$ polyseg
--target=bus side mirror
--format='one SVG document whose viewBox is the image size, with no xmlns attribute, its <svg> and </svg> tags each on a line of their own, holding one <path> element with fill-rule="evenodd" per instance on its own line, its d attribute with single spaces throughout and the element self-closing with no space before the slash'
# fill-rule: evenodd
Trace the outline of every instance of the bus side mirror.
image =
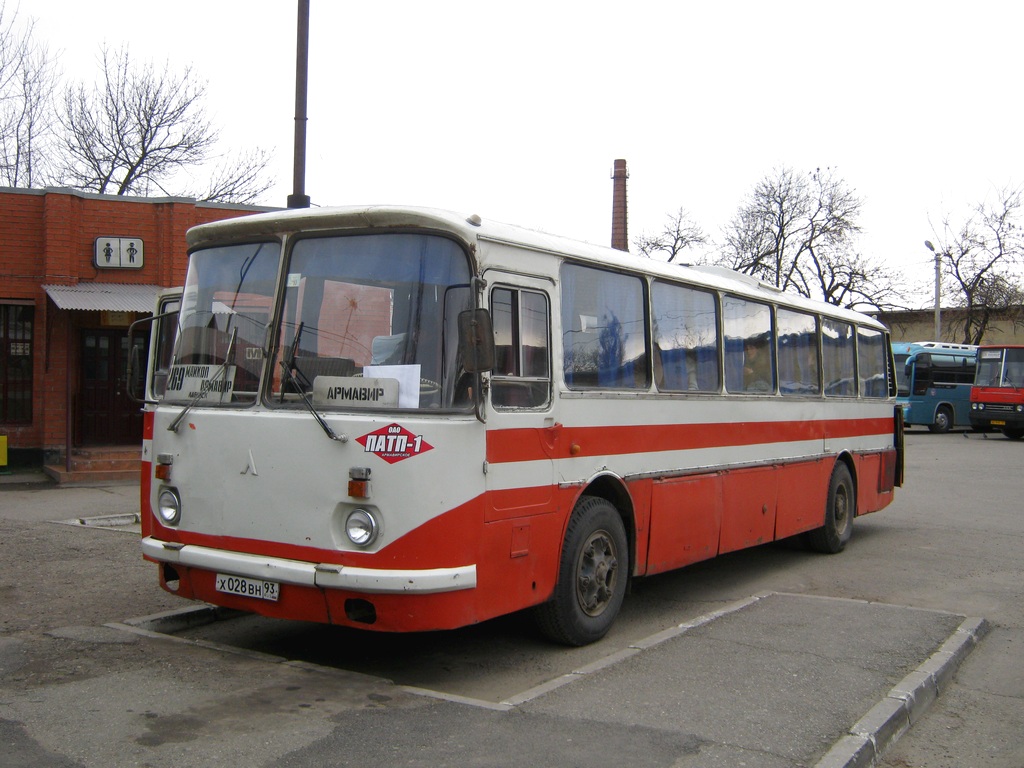
<svg viewBox="0 0 1024 768">
<path fill-rule="evenodd" d="M 136 404 L 145 404 L 144 382 L 145 366 L 142 361 L 144 345 L 135 339 L 136 328 L 142 326 L 150 324 L 153 320 L 151 316 L 134 321 L 129 328 L 128 335 L 128 341 L 131 346 L 126 368 L 125 383 L 125 391 L 129 399 Z"/>
<path fill-rule="evenodd" d="M 462 311 L 458 316 L 459 351 L 465 372 L 474 373 L 487 372 L 492 370 L 494 366 L 494 344 L 491 320 L 487 309 L 480 309 Z"/>
<path fill-rule="evenodd" d="M 142 352 L 142 345 L 137 342 L 132 345 L 128 360 L 126 377 L 127 381 L 126 392 L 129 398 L 136 404 L 142 404 L 144 401 L 144 394 L 142 390 L 143 375 L 141 362 Z"/>
</svg>

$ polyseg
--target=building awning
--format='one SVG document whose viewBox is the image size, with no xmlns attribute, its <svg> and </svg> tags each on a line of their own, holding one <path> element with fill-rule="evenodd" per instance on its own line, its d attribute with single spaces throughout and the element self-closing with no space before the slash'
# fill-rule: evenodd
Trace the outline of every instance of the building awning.
<svg viewBox="0 0 1024 768">
<path fill-rule="evenodd" d="M 159 286 L 150 285 L 99 283 L 80 283 L 76 285 L 43 285 L 44 290 L 58 308 L 66 310 L 97 310 L 152 313 L 158 293 L 162 290 Z"/>
</svg>

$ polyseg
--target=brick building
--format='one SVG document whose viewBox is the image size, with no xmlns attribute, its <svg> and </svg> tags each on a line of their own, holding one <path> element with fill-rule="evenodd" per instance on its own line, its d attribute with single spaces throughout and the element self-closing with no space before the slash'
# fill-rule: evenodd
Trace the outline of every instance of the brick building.
<svg viewBox="0 0 1024 768">
<path fill-rule="evenodd" d="M 128 354 L 128 326 L 135 320 L 150 314 L 159 288 L 183 284 L 187 262 L 185 231 L 194 225 L 269 209 L 249 206 L 198 203 L 186 198 L 138 198 L 89 194 L 65 189 L 0 189 L 0 436 L 6 437 L 10 463 L 45 463 L 47 472 L 61 480 L 71 476 L 81 463 L 114 462 L 119 448 L 137 462 L 141 435 L 140 407 L 129 400 L 123 386 Z"/>
</svg>

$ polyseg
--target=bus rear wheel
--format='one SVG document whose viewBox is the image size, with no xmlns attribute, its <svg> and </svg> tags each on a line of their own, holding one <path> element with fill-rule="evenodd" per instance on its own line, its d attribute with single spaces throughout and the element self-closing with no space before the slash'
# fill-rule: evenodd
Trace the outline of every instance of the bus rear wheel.
<svg viewBox="0 0 1024 768">
<path fill-rule="evenodd" d="M 943 406 L 938 408 L 935 414 L 933 423 L 929 426 L 929 430 L 934 433 L 946 433 L 950 431 L 953 425 L 953 412 L 947 407 Z"/>
<path fill-rule="evenodd" d="M 854 486 L 848 467 L 840 461 L 833 470 L 830 481 L 824 523 L 823 527 L 807 532 L 807 543 L 814 551 L 835 555 L 843 550 L 851 537 L 854 517 L 856 508 Z"/>
<path fill-rule="evenodd" d="M 576 505 L 568 525 L 554 593 L 551 599 L 534 610 L 534 616 L 540 630 L 550 639 L 566 645 L 581 646 L 597 641 L 607 633 L 619 612 L 624 597 L 629 570 L 628 546 L 624 525 L 615 507 L 605 499 L 592 496 L 583 496 Z"/>
</svg>

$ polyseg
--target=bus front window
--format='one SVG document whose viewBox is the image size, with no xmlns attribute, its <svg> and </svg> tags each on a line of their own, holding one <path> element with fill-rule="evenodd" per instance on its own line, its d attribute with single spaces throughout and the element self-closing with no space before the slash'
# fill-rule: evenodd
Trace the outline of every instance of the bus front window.
<svg viewBox="0 0 1024 768">
<path fill-rule="evenodd" d="M 1008 348 L 1005 352 L 1005 366 L 1003 376 L 1002 386 L 1017 388 L 1024 388 L 1024 349 Z"/>
<path fill-rule="evenodd" d="M 448 238 L 419 234 L 383 234 L 306 238 L 295 242 L 286 272 L 285 292 L 273 369 L 272 404 L 298 403 L 304 394 L 317 409 L 424 408 L 469 407 L 467 401 L 457 398 L 459 375 L 457 320 L 459 313 L 472 307 L 468 259 L 460 247 Z"/>
<path fill-rule="evenodd" d="M 253 404 L 257 398 L 267 328 L 270 320 L 279 263 L 280 247 L 275 243 L 256 243 L 206 249 L 192 253 L 182 297 L 178 328 L 172 362 L 167 378 L 165 397 L 166 401 L 208 405 Z"/>
</svg>

